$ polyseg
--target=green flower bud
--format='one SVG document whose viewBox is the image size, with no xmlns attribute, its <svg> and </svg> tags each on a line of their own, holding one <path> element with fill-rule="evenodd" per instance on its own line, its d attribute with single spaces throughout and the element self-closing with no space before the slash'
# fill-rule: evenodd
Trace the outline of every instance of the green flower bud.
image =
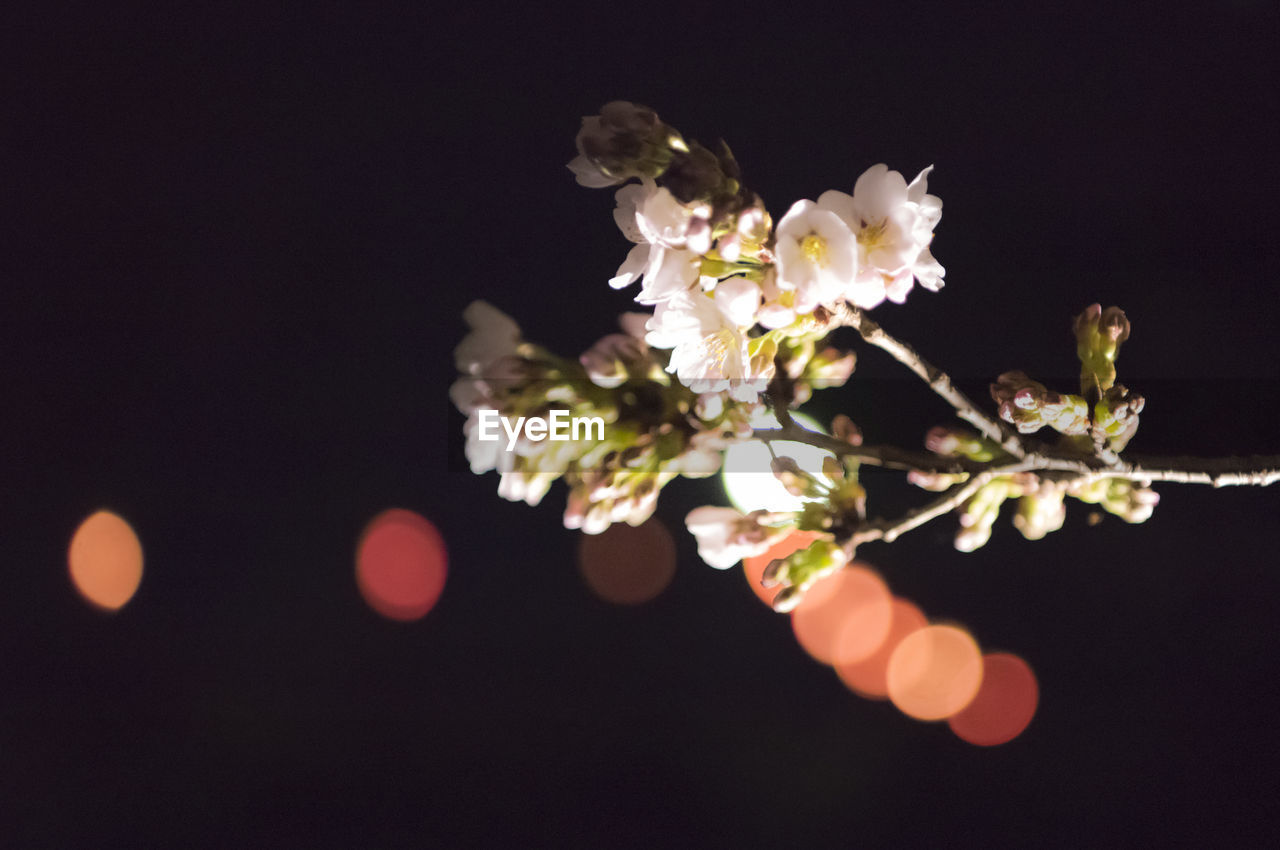
<svg viewBox="0 0 1280 850">
<path fill-rule="evenodd" d="M 1136 433 L 1139 423 L 1139 413 L 1144 409 L 1145 401 L 1142 396 L 1129 393 L 1125 386 L 1117 384 L 1108 389 L 1094 407 L 1094 430 L 1107 436 L 1110 447 L 1116 452 L 1122 451 Z"/>
<path fill-rule="evenodd" d="M 660 182 L 680 203 L 690 203 L 697 200 L 709 200 L 730 188 L 720 162 L 715 154 L 694 141 L 687 151 L 676 151 L 672 153 L 668 166 Z M 738 187 L 734 184 L 730 192 Z"/>
<path fill-rule="evenodd" d="M 1077 485 L 1068 490 L 1068 494 L 1086 503 L 1097 504 L 1107 511 L 1131 523 L 1140 523 L 1151 517 L 1160 495 L 1146 485 L 1140 485 L 1124 478 L 1108 478 Z"/>
<path fill-rule="evenodd" d="M 955 549 L 964 552 L 972 552 L 984 545 L 989 539 L 1001 506 L 1005 500 L 1016 492 L 1013 482 L 1006 476 L 994 480 L 983 487 L 961 506 L 959 516 L 960 527 L 954 541 Z"/>
<path fill-rule="evenodd" d="M 843 352 L 833 347 L 826 347 L 812 356 L 805 365 L 801 378 L 819 389 L 844 386 L 854 370 L 856 363 L 856 355 L 853 351 Z"/>
<path fill-rule="evenodd" d="M 831 540 L 820 539 L 784 559 L 772 562 L 766 569 L 762 582 L 767 586 L 782 584 L 786 586 L 774 601 L 774 610 L 781 612 L 790 611 L 800 602 L 805 592 L 818 580 L 843 567 L 848 559 L 842 547 Z"/>
<path fill-rule="evenodd" d="M 774 366 L 774 361 L 778 354 L 778 337 L 770 332 L 759 337 L 751 338 L 748 343 L 747 348 L 749 363 L 752 375 L 767 375 Z"/>
<path fill-rule="evenodd" d="M 1117 307 L 1108 307 L 1105 311 L 1096 303 L 1086 308 L 1074 321 L 1074 329 L 1077 340 L 1077 353 L 1082 365 L 1081 376 L 1081 392 L 1087 396 L 1092 392 L 1099 394 L 1114 385 L 1116 374 L 1114 365 L 1120 345 L 1130 336 L 1130 325 L 1123 311 Z"/>
<path fill-rule="evenodd" d="M 1015 426 L 1020 433 L 1032 433 L 1047 425 L 1068 436 L 1087 433 L 1089 424 L 1087 402 L 1083 397 L 1052 392 L 1020 371 L 1010 371 L 999 376 L 996 383 L 990 385 L 991 396 L 997 403 L 1000 417 Z"/>
<path fill-rule="evenodd" d="M 771 462 L 771 469 L 774 475 L 791 494 L 798 497 L 815 498 L 821 498 L 826 495 L 825 490 L 811 474 L 800 469 L 798 464 L 792 457 L 776 457 Z"/>
<path fill-rule="evenodd" d="M 1060 529 L 1064 523 L 1066 514 L 1063 491 L 1056 487 L 1042 487 L 1039 492 L 1022 496 L 1019 501 L 1018 511 L 1013 520 L 1014 525 L 1027 540 L 1039 540 L 1049 533 Z"/>
<path fill-rule="evenodd" d="M 927 433 L 924 442 L 926 450 L 946 457 L 964 457 L 977 462 L 988 462 L 1005 453 L 997 445 L 963 429 L 944 426 L 936 426 Z"/>
<path fill-rule="evenodd" d="M 674 151 L 687 147 L 677 133 L 663 123 L 652 109 L 623 101 L 615 101 L 605 105 L 599 115 L 585 117 L 576 139 L 579 158 L 569 164 L 583 185 L 599 187 L 618 183 L 634 177 L 657 177 L 666 170 Z"/>
</svg>

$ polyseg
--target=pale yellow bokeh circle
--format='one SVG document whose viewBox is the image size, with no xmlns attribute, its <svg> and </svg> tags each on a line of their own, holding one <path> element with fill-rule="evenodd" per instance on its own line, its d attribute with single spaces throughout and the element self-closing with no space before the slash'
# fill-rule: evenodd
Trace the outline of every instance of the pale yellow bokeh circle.
<svg viewBox="0 0 1280 850">
<path fill-rule="evenodd" d="M 954 626 L 937 625 L 924 628 L 907 635 L 898 645 L 891 655 L 886 673 L 888 695 L 896 707 L 911 717 L 927 721 L 942 720 L 964 709 L 978 692 L 983 676 L 983 662 L 981 652 L 973 638 L 965 631 Z"/>
</svg>

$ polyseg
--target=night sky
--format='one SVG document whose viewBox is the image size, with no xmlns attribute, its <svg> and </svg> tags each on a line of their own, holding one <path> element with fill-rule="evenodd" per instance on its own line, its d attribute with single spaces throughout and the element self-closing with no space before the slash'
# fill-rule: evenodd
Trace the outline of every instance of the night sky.
<svg viewBox="0 0 1280 850">
<path fill-rule="evenodd" d="M 55 13 L 3 16 L 0 142 L 0 341 L 3 592 L 0 596 L 0 842 L 21 846 L 167 845 L 274 846 L 793 846 L 1249 843 L 1275 832 L 1280 588 L 1274 538 L 1280 490 L 1157 485 L 1163 499 L 1146 525 L 1086 524 L 1087 508 L 1072 501 L 1064 530 L 1031 544 L 1002 519 L 989 546 L 967 556 L 952 549 L 953 517 L 858 553 L 933 618 L 965 624 L 986 650 L 1014 651 L 1036 669 L 1042 702 L 1031 728 L 1010 744 L 985 750 L 846 690 L 751 593 L 741 574 L 703 565 L 681 520 L 692 507 L 724 499 L 715 479 L 668 486 L 657 513 L 676 535 L 676 578 L 652 603 L 622 608 L 593 597 L 577 572 L 578 533 L 561 528 L 562 486 L 537 509 L 498 498 L 496 475 L 471 476 L 461 455 L 462 418 L 447 399 L 464 306 L 481 297 L 516 317 L 528 338 L 575 357 L 635 305 L 606 283 L 630 247 L 612 223 L 612 192 L 578 187 L 565 167 L 580 120 L 614 98 L 646 103 L 691 139 L 727 141 L 776 220 L 794 200 L 842 188 L 877 161 L 908 174 L 934 163 L 929 187 L 946 205 L 933 247 L 948 284 L 873 314 L 985 402 L 987 382 L 1015 367 L 1070 389 L 1077 368 L 1069 320 L 1091 301 L 1123 306 L 1134 326 L 1119 362 L 1121 381 L 1148 399 L 1132 453 L 1280 453 L 1275 131 L 1280 122 L 1276 5 L 1236 0 L 1180 18 L 1170 10 L 998 14 L 963 3 L 932 11 L 852 5 L 838 15 L 781 3 L 770 16 L 647 5 L 560 12 L 317 4 L 305 12 Z M 439 604 L 420 622 L 391 623 L 365 606 L 353 579 L 353 552 L 364 524 L 392 506 L 427 516 L 446 538 L 451 572 Z M 914 447 L 950 410 L 881 352 L 864 349 L 854 381 L 811 404 L 821 419 L 848 411 L 872 441 Z M 134 600 L 114 615 L 87 606 L 67 578 L 67 543 L 83 518 L 104 507 L 129 520 L 146 552 L 145 576 Z M 870 511 L 889 514 L 927 496 L 876 476 Z"/>
</svg>

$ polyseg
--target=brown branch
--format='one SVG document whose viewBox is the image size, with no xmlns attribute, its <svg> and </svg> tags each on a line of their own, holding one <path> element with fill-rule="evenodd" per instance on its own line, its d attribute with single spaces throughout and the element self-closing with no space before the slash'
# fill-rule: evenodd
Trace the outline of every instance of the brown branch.
<svg viewBox="0 0 1280 850">
<path fill-rule="evenodd" d="M 976 427 L 984 436 L 1000 445 L 1009 454 L 1020 459 L 1026 454 L 1026 450 L 1017 434 L 1005 427 L 1003 423 L 985 413 L 957 388 L 947 374 L 925 360 L 910 346 L 887 333 L 861 310 L 842 304 L 836 315 L 840 322 L 856 329 L 865 341 L 885 351 L 920 377 L 936 393 L 955 409 L 959 417 Z"/>
<path fill-rule="evenodd" d="M 1165 457 L 1133 455 L 1123 458 L 1121 466 L 1113 470 L 1101 470 L 1097 474 L 1107 477 L 1124 477 L 1139 481 L 1208 484 L 1215 487 L 1232 486 L 1265 486 L 1280 481 L 1280 456 L 1259 456 L 1207 458 L 1185 456 Z"/>
<path fill-rule="evenodd" d="M 875 541 L 892 542 L 899 536 L 951 511 L 971 497 L 994 477 L 994 473 L 981 473 L 947 491 L 940 497 L 927 505 L 909 511 L 896 521 L 877 520 L 866 524 L 856 531 L 846 545 L 850 552 L 862 543 Z"/>
<path fill-rule="evenodd" d="M 1105 459 L 1055 454 L 1047 449 L 1027 455 L 1015 463 L 1004 461 L 979 462 L 961 458 L 951 458 L 889 446 L 854 446 L 833 437 L 810 430 L 792 421 L 787 427 L 754 431 L 753 438 L 766 442 L 783 440 L 804 443 L 831 452 L 838 457 L 850 457 L 868 464 L 893 469 L 933 474 L 1011 474 L 1015 472 L 1043 472 L 1066 473 L 1073 478 L 1093 479 L 1119 477 L 1139 482 L 1196 483 L 1214 486 L 1266 486 L 1280 481 L 1280 456 L 1259 456 L 1207 458 L 1184 456 L 1171 457 L 1135 455 L 1122 458 L 1118 464 L 1110 466 Z"/>
<path fill-rule="evenodd" d="M 786 427 L 775 429 L 756 429 L 752 437 L 766 443 L 777 441 L 801 442 L 830 452 L 839 457 L 852 458 L 867 464 L 895 470 L 928 472 L 942 474 L 960 474 L 982 470 L 982 465 L 963 458 L 947 458 L 923 451 L 913 451 L 891 446 L 855 446 L 831 436 L 812 431 L 792 421 Z"/>
</svg>

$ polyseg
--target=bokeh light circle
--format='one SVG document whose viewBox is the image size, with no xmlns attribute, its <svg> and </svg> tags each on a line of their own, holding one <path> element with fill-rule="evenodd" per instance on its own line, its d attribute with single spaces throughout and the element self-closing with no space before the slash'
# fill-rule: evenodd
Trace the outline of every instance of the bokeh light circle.
<svg viewBox="0 0 1280 850">
<path fill-rule="evenodd" d="M 774 599 L 781 590 L 780 586 L 765 588 L 760 582 L 766 568 L 773 560 L 787 557 L 797 550 L 807 547 L 812 541 L 820 536 L 817 532 L 805 531 L 795 529 L 782 536 L 763 554 L 746 558 L 742 561 L 744 573 L 749 585 L 758 598 L 771 607 Z"/>
<path fill-rule="evenodd" d="M 964 741 L 980 746 L 994 746 L 1008 742 L 1022 733 L 1033 719 L 1038 703 L 1038 684 L 1034 673 L 1026 662 L 1018 656 L 1005 653 L 991 653 L 983 657 L 984 670 L 982 684 L 972 702 L 963 710 L 949 718 L 948 723 L 953 732 Z"/>
<path fill-rule="evenodd" d="M 853 565 L 841 570 L 815 584 L 792 612 L 792 623 L 797 641 L 816 660 L 828 665 L 847 664 L 866 659 L 878 649 L 889 634 L 892 617 L 892 596 L 884 582 L 875 572 L 863 566 Z"/>
<path fill-rule="evenodd" d="M 624 523 L 615 523 L 598 535 L 583 535 L 579 547 L 579 569 L 585 583 L 594 594 L 603 600 L 614 604 L 635 605 L 649 601 L 661 593 L 669 584 L 674 576 L 676 564 L 676 547 L 673 539 L 662 520 L 652 517 L 637 528 Z"/>
<path fill-rule="evenodd" d="M 944 719 L 962 710 L 972 701 L 982 682 L 983 664 L 981 653 L 975 641 L 967 632 L 954 626 L 934 625 L 916 631 L 904 638 L 893 652 L 888 665 L 886 679 L 888 694 L 894 705 L 907 715 L 920 720 L 931 721 Z"/>
<path fill-rule="evenodd" d="M 425 616 L 436 604 L 443 590 L 447 576 L 447 553 L 443 538 L 434 525 L 418 514 L 405 509 L 390 509 L 378 515 L 368 523 L 358 543 L 355 570 L 358 589 L 368 605 L 376 612 L 392 620 L 411 621 Z"/>
<path fill-rule="evenodd" d="M 120 609 L 134 596 L 141 582 L 143 567 L 143 555 L 140 541 L 128 523 L 116 514 L 106 511 L 98 511 L 84 520 L 73 535 L 68 552 L 68 565 L 71 578 L 78 592 L 88 601 L 99 608 L 112 611 Z"/>
<path fill-rule="evenodd" d="M 767 445 L 757 439 L 732 443 L 725 452 L 722 465 L 721 478 L 728 500 L 736 508 L 745 513 L 760 509 L 775 511 L 795 511 L 803 508 L 804 500 L 789 493 L 771 472 L 772 453 Z M 814 474 L 822 481 L 828 481 L 821 473 L 823 459 L 834 456 L 829 452 L 804 443 L 789 441 L 775 441 L 772 446 L 777 455 L 794 458 L 802 470 Z M 753 428 L 778 428 L 779 424 L 775 416 L 767 409 L 752 415 L 750 422 Z M 802 413 L 793 412 L 792 417 L 797 423 L 816 432 L 825 433 L 816 421 Z"/>
<path fill-rule="evenodd" d="M 896 597 L 892 600 L 892 614 L 889 632 L 880 647 L 866 659 L 850 663 L 838 664 L 834 667 L 842 682 L 853 691 L 861 696 L 872 699 L 884 699 L 888 698 L 887 669 L 892 653 L 906 636 L 928 626 L 927 618 L 917 606 L 908 600 Z"/>
</svg>

